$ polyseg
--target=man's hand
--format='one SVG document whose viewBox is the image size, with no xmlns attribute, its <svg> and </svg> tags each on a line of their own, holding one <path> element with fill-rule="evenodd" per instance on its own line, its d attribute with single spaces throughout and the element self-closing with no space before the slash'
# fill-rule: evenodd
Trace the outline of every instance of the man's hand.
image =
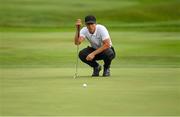
<svg viewBox="0 0 180 117">
<path fill-rule="evenodd" d="M 75 45 L 77 45 L 81 44 L 81 42 L 85 39 L 81 36 L 80 38 L 80 28 L 82 24 L 81 19 L 77 19 L 76 22 L 75 27 L 76 25 L 76 35 L 75 33 L 74 41 Z"/>
<path fill-rule="evenodd" d="M 82 25 L 81 19 L 77 19 L 76 24 L 75 24 L 77 28 L 79 28 L 77 27 Z"/>
<path fill-rule="evenodd" d="M 87 61 L 92 61 L 94 59 L 95 55 L 94 53 L 90 53 L 86 58 Z"/>
</svg>

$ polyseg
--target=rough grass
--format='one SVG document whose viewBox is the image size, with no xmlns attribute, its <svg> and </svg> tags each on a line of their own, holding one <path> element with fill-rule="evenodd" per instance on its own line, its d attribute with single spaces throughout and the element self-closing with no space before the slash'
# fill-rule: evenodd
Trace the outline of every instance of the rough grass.
<svg viewBox="0 0 180 117">
<path fill-rule="evenodd" d="M 132 24 L 134 28 L 138 28 L 139 25 L 148 24 L 153 24 L 151 26 L 152 30 L 158 28 L 167 30 L 170 28 L 171 31 L 172 27 L 174 31 L 179 31 L 180 19 L 179 15 L 180 13 L 180 2 L 177 0 L 158 0 L 154 1 L 150 0 L 130 0 L 126 1 L 122 0 L 115 0 L 111 1 L 105 0 L 95 1 L 86 1 L 78 0 L 74 1 L 64 0 L 50 0 L 52 1 L 44 0 L 33 0 L 29 1 L 19 0 L 12 0 L 14 1 L 9 0 L 3 1 L 5 0 L 0 0 L 0 27 L 6 28 L 11 27 L 16 28 L 20 27 L 33 28 L 37 28 L 46 27 L 65 29 L 63 28 L 68 28 L 72 30 L 74 23 L 77 18 L 81 18 L 83 19 L 85 15 L 90 14 L 94 14 L 97 18 L 99 23 L 104 23 L 113 29 L 113 27 L 120 29 L 127 28 L 132 28 Z M 144 25 L 144 27 L 149 28 L 149 25 Z M 129 27 L 129 23 L 131 24 Z M 120 25 L 124 25 L 123 27 Z"/>
<path fill-rule="evenodd" d="M 26 67 L 26 64 L 29 68 L 30 66 L 43 67 L 41 66 L 48 67 L 50 66 L 55 67 L 74 67 L 76 55 L 76 47 L 73 43 L 74 32 L 41 32 L 1 32 L 0 34 L 4 37 L 0 39 L 1 43 L 0 58 L 1 67 Z M 158 67 L 162 66 L 165 67 L 179 67 L 180 63 L 180 37 L 179 33 L 171 32 L 167 33 L 167 32 L 124 32 L 118 32 L 110 31 L 113 43 L 117 53 L 117 56 L 114 62 L 114 66 L 119 67 L 125 66 L 134 67 L 140 66 L 153 67 L 151 66 Z M 80 46 L 80 50 L 85 47 L 89 44 L 86 42 Z"/>
</svg>

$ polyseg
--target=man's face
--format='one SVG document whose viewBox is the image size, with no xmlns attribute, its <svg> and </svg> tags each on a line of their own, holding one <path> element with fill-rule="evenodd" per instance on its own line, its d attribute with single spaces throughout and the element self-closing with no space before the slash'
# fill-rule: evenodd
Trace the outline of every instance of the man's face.
<svg viewBox="0 0 180 117">
<path fill-rule="evenodd" d="M 95 32 L 96 28 L 96 24 L 92 23 L 88 23 L 87 25 L 86 23 L 86 26 L 91 34 L 93 34 Z"/>
</svg>

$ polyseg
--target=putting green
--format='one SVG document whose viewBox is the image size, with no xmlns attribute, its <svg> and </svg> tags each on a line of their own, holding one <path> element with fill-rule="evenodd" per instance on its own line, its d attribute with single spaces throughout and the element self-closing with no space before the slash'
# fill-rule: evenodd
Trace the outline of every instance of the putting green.
<svg viewBox="0 0 180 117">
<path fill-rule="evenodd" d="M 11 69 L 7 68 L 5 69 L 1 69 L 1 115 L 78 115 L 76 116 L 85 115 L 147 115 L 179 115 L 180 109 L 179 105 L 180 73 L 180 68 L 112 68 L 112 76 L 108 78 L 98 77 L 92 78 L 90 77 L 91 69 L 87 68 L 79 68 L 79 77 L 73 80 L 74 69 L 70 68 L 15 68 Z M 87 86 L 85 89 L 82 85 L 86 82 Z"/>
</svg>

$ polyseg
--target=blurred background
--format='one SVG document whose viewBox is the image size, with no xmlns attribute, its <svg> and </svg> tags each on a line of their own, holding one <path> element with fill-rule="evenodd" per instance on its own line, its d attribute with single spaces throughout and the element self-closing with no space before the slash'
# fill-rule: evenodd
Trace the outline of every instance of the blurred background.
<svg viewBox="0 0 180 117">
<path fill-rule="evenodd" d="M 41 29 L 45 30 L 58 29 L 62 31 L 66 29 L 73 30 L 75 20 L 78 18 L 84 19 L 84 16 L 91 14 L 96 15 L 98 23 L 101 23 L 106 25 L 110 28 L 114 30 L 135 30 L 168 31 L 179 31 L 180 23 L 180 15 L 179 17 L 180 11 L 180 0 L 110 0 L 112 1 L 106 0 L 98 0 L 100 1 L 92 0 L 77 0 L 73 1 L 69 0 L 50 0 L 52 1 L 44 0 L 0 0 L 0 26 L 1 30 L 5 30 L 11 28 L 22 28 L 36 30 Z"/>
<path fill-rule="evenodd" d="M 77 18 L 81 18 L 83 22 L 85 16 L 91 14 L 95 15 L 97 18 L 97 22 L 106 26 L 110 34 L 117 52 L 117 58 L 115 61 L 117 67 L 125 66 L 150 65 L 154 66 L 163 65 L 169 65 L 175 67 L 180 66 L 180 46 L 179 38 L 180 24 L 180 0 L 111 0 L 113 1 L 105 0 L 98 0 L 100 1 L 92 0 L 74 0 L 76 1 L 65 0 L 0 0 L 0 31 L 5 33 L 1 33 L 1 46 L 2 50 L 1 63 L 4 67 L 12 66 L 41 65 L 50 65 L 60 67 L 73 67 L 75 60 L 74 61 L 75 55 L 73 41 L 75 29 L 75 22 Z M 82 48 L 88 45 L 86 42 L 80 46 Z"/>
</svg>

